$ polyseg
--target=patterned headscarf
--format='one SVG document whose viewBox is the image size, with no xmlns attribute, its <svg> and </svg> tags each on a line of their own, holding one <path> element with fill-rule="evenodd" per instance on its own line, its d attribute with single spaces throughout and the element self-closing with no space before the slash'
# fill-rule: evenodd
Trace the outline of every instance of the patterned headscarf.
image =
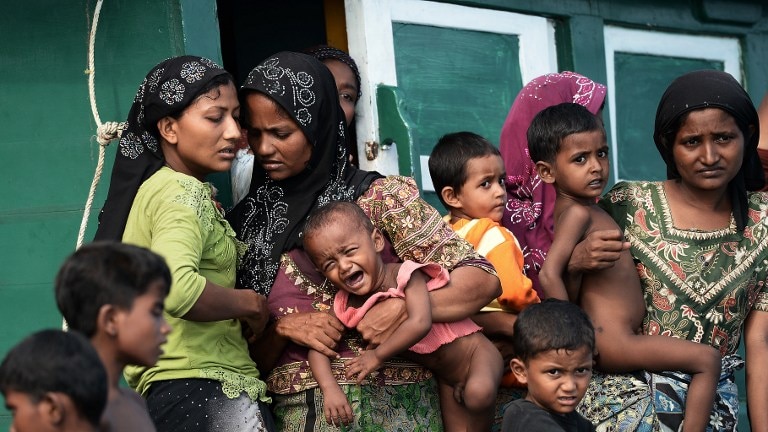
<svg viewBox="0 0 768 432">
<path fill-rule="evenodd" d="M 606 87 L 574 72 L 565 71 L 560 73 L 552 73 L 537 77 L 527 84 L 518 94 L 503 125 L 500 140 L 500 149 L 507 173 L 507 192 L 508 200 L 502 221 L 502 225 L 509 229 L 518 240 L 524 253 L 526 274 L 532 280 L 534 288 L 540 296 L 543 295 L 538 279 L 538 274 L 553 238 L 553 218 L 555 195 L 554 187 L 541 181 L 529 154 L 527 140 L 527 130 L 536 114 L 548 107 L 566 102 L 577 103 L 584 106 L 595 115 L 600 110 L 605 99 Z"/>
<path fill-rule="evenodd" d="M 320 45 L 309 49 L 305 52 L 322 62 L 328 59 L 331 59 L 339 61 L 347 65 L 353 72 L 355 76 L 358 91 L 357 100 L 359 100 L 362 95 L 361 79 L 358 67 L 353 58 L 346 52 L 330 46 L 324 45 Z"/>
<path fill-rule="evenodd" d="M 201 93 L 209 91 L 212 79 L 224 75 L 219 81 L 233 82 L 231 75 L 220 66 L 207 58 L 195 56 L 180 56 L 165 60 L 154 67 L 147 75 L 139 87 L 128 115 L 126 128 L 122 134 L 112 173 L 109 189 L 105 204 L 99 216 L 99 224 L 94 240 L 121 240 L 132 204 L 138 190 L 142 183 L 162 167 L 164 163 L 157 126 L 157 122 L 164 117 L 177 115 L 186 109 Z"/>
<path fill-rule="evenodd" d="M 377 173 L 358 170 L 349 164 L 345 141 L 346 128 L 344 115 L 339 102 L 334 79 L 330 72 L 320 61 L 306 54 L 290 52 L 281 52 L 265 60 L 250 72 L 240 91 L 242 118 L 247 123 L 248 117 L 247 95 L 257 91 L 269 97 L 282 107 L 300 128 L 312 147 L 312 154 L 305 170 L 296 176 L 280 181 L 271 180 L 259 164 L 254 164 L 252 181 L 248 195 L 228 214 L 227 218 L 240 239 L 248 245 L 248 250 L 238 265 L 238 286 L 252 289 L 263 294 L 268 294 L 276 276 L 282 253 L 301 246 L 301 233 L 305 219 L 313 209 L 334 201 L 351 201 L 367 190 L 371 182 L 381 176 Z"/>
<path fill-rule="evenodd" d="M 734 179 L 728 185 L 735 220 L 739 230 L 743 230 L 746 225 L 747 209 L 747 191 L 759 190 L 766 184 L 757 149 L 759 138 L 759 118 L 752 100 L 736 79 L 726 72 L 714 70 L 699 70 L 682 75 L 673 81 L 662 96 L 657 111 L 655 123 L 654 140 L 658 150 L 667 165 L 667 179 L 679 179 L 680 175 L 677 170 L 672 153 L 674 142 L 674 137 L 681 125 L 680 121 L 683 115 L 695 110 L 712 107 L 724 110 L 734 118 L 744 137 L 745 142 L 744 157 L 741 168 Z M 754 126 L 754 131 L 750 131 L 750 126 Z"/>
</svg>

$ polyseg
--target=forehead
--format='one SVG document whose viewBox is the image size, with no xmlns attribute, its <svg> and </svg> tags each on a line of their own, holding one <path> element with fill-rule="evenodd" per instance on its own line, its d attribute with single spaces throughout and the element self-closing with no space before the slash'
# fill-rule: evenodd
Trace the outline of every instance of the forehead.
<svg viewBox="0 0 768 432">
<path fill-rule="evenodd" d="M 474 157 L 468 160 L 466 166 L 467 173 L 470 175 L 475 174 L 479 174 L 487 172 L 502 172 L 504 169 L 504 164 L 502 158 L 498 155 L 491 154 L 479 157 Z"/>
<path fill-rule="evenodd" d="M 727 111 L 716 107 L 709 107 L 711 108 L 696 109 L 685 114 L 681 119 L 680 128 L 695 126 L 716 126 L 711 122 L 717 122 L 717 126 L 721 126 L 725 125 L 737 127 L 736 119 Z"/>
<path fill-rule="evenodd" d="M 592 352 L 588 346 L 583 346 L 573 350 L 562 349 L 545 351 L 529 359 L 530 364 L 538 364 L 557 365 L 569 367 L 573 367 L 587 363 L 592 361 Z"/>
<path fill-rule="evenodd" d="M 604 133 L 600 130 L 596 130 L 592 131 L 580 132 L 568 135 L 561 140 L 560 151 L 569 151 L 587 149 L 598 149 L 606 146 L 606 138 Z"/>
<path fill-rule="evenodd" d="M 322 61 L 330 71 L 336 81 L 339 82 L 357 87 L 355 75 L 351 67 L 344 63 L 338 60 L 334 59 L 326 59 Z"/>
</svg>

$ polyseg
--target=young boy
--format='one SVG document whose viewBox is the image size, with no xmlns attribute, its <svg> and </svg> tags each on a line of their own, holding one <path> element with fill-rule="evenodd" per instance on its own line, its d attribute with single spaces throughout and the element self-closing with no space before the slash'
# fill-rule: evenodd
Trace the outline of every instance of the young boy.
<svg viewBox="0 0 768 432">
<path fill-rule="evenodd" d="M 592 373 L 595 338 L 593 327 L 585 313 L 575 304 L 555 299 L 548 299 L 539 304 L 532 305 L 520 313 L 514 325 L 513 343 L 516 355 L 509 365 L 520 382 L 527 384 L 527 397 L 510 402 L 505 412 L 501 432 L 551 432 L 555 431 L 582 432 L 594 431 L 595 427 L 574 410 L 586 392 Z"/>
<path fill-rule="evenodd" d="M 516 314 L 530 304 L 538 303 L 539 299 L 530 281 L 523 272 L 523 255 L 518 243 L 510 231 L 500 225 L 506 200 L 504 163 L 498 150 L 484 138 L 471 132 L 458 132 L 443 136 L 438 142 L 430 155 L 428 164 L 433 184 L 441 202 L 450 213 L 444 218 L 458 234 L 474 246 L 476 250 L 493 264 L 497 271 L 502 287 L 502 295 L 482 309 L 481 313 L 474 315 L 473 320 L 481 326 L 485 335 L 494 341 L 502 350 L 502 355 L 511 352 L 510 338 Z M 517 384 L 512 373 L 508 371 L 502 379 L 502 386 L 509 387 Z"/>
<path fill-rule="evenodd" d="M 55 291 L 57 304 L 70 329 L 82 333 L 91 340 L 107 370 L 109 395 L 107 406 L 101 423 L 111 431 L 154 431 L 155 427 L 149 416 L 145 402 L 138 394 L 128 388 L 119 388 L 119 378 L 125 366 L 129 364 L 149 367 L 156 363 L 170 328 L 163 316 L 164 299 L 168 294 L 171 282 L 170 271 L 161 257 L 147 249 L 123 243 L 109 242 L 96 242 L 83 246 L 66 259 L 56 276 Z"/>
<path fill-rule="evenodd" d="M 404 298 L 408 316 L 391 337 L 373 349 L 364 350 L 356 357 L 345 362 L 347 379 L 355 379 L 359 385 L 366 376 L 375 371 L 388 359 L 407 350 L 418 355 L 417 360 L 432 370 L 438 381 L 445 431 L 487 431 L 491 428 L 492 412 L 502 368 L 502 360 L 497 350 L 470 319 L 446 323 L 432 323 L 430 292 L 450 282 L 447 270 L 436 264 L 420 264 L 409 260 L 401 264 L 384 264 L 380 254 L 385 245 L 383 234 L 373 226 L 370 220 L 356 203 L 336 201 L 326 205 L 312 213 L 304 228 L 304 248 L 315 265 L 338 290 L 333 302 L 333 313 L 346 326 L 353 329 L 378 300 L 390 297 Z M 323 408 L 328 424 L 345 425 L 353 423 L 351 405 L 333 375 L 329 358 L 317 351 L 310 350 L 308 358 L 312 372 L 323 394 Z"/>
<path fill-rule="evenodd" d="M 555 236 L 539 276 L 546 296 L 576 302 L 587 312 L 596 328 L 597 367 L 604 372 L 654 371 L 679 370 L 691 375 L 685 410 L 684 431 L 703 431 L 708 424 L 720 371 L 720 355 L 712 346 L 670 337 L 643 335 L 641 327 L 645 312 L 645 303 L 639 278 L 630 252 L 626 249 L 615 265 L 605 270 L 581 275 L 581 280 L 567 273 L 567 264 L 575 245 L 593 230 L 619 230 L 614 220 L 596 204 L 608 178 L 608 149 L 602 122 L 581 105 L 565 103 L 545 109 L 535 117 L 528 131 L 529 150 L 542 181 L 553 184 L 557 192 L 554 214 Z"/>
<path fill-rule="evenodd" d="M 27 337 L 10 350 L 0 366 L 0 389 L 5 399 L 5 406 L 13 415 L 11 431 L 20 432 L 94 432 L 98 430 L 99 422 L 107 400 L 107 383 L 106 372 L 95 350 L 82 335 L 55 330 L 42 330 Z"/>
</svg>

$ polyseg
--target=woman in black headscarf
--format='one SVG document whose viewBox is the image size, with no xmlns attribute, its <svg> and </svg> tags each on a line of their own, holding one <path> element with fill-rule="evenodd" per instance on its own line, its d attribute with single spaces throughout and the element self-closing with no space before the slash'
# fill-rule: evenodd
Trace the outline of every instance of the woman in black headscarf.
<svg viewBox="0 0 768 432">
<path fill-rule="evenodd" d="M 736 353 L 742 333 L 746 344 L 747 394 L 752 430 L 768 430 L 768 367 L 768 260 L 768 195 L 755 191 L 763 186 L 764 178 L 756 150 L 759 134 L 757 113 L 748 95 L 732 76 L 721 71 L 703 70 L 686 74 L 673 81 L 662 97 L 656 115 L 654 141 L 666 164 L 668 180 L 661 182 L 623 182 L 616 185 L 600 203 L 623 229 L 640 276 L 648 310 L 643 326 L 644 333 L 685 339 L 714 346 L 722 354 L 722 372 L 708 430 L 736 431 L 739 400 L 733 372 L 744 364 Z M 622 375 L 596 374 L 581 406 L 583 414 L 600 428 L 651 430 L 660 425 L 677 431 L 682 420 L 688 377 L 677 371 L 658 374 Z M 571 262 L 578 262 L 584 256 L 622 246 L 599 244 L 588 240 L 582 252 L 575 251 Z"/>
<path fill-rule="evenodd" d="M 250 290 L 234 290 L 237 256 L 243 250 L 214 196 L 213 187 L 204 181 L 207 174 L 229 170 L 240 131 L 238 122 L 240 107 L 231 75 L 209 59 L 193 56 L 182 56 L 165 60 L 153 68 L 140 86 L 127 120 L 127 128 L 122 134 L 106 201 L 95 239 L 122 241 L 149 248 L 164 257 L 172 273 L 173 281 L 163 312 L 172 329 L 159 360 L 154 367 L 128 367 L 125 372 L 128 383 L 146 397 L 150 414 L 159 431 L 195 430 L 208 431 L 272 430 L 271 418 L 264 402 L 266 387 L 249 355 L 241 326 L 241 319 L 255 332 L 262 331 L 267 318 L 265 297 Z"/>
<path fill-rule="evenodd" d="M 328 312 L 336 289 L 326 282 L 302 250 L 301 234 L 304 222 L 312 210 L 332 201 L 355 201 L 387 237 L 389 263 L 401 258 L 424 262 L 436 262 L 451 270 L 451 284 L 432 294 L 433 316 L 438 321 L 454 321 L 472 315 L 499 293 L 499 281 L 488 262 L 475 253 L 471 245 L 458 237 L 442 220 L 438 212 L 421 199 L 413 179 L 361 171 L 350 165 L 345 141 L 346 123 L 332 74 L 317 60 L 305 54 L 285 52 L 272 56 L 253 69 L 241 89 L 242 122 L 257 161 L 249 194 L 226 216 L 248 249 L 238 269 L 238 283 L 268 296 L 269 309 L 274 320 L 252 352 L 262 366 L 274 367 L 266 380 L 271 391 L 275 393 L 273 409 L 281 430 L 340 430 L 327 422 L 322 414 L 322 395 L 308 367 L 307 346 L 332 357 L 334 373 L 354 408 L 352 426 L 363 431 L 375 427 L 385 430 L 442 429 L 436 387 L 426 370 L 413 363 L 393 359 L 361 387 L 344 377 L 343 359 L 355 356 L 366 345 L 356 332 L 345 332 L 340 322 Z M 379 321 L 362 323 L 357 329 L 374 344 L 383 339 L 398 326 L 403 303 L 384 301 L 366 316 Z M 371 331 L 375 327 L 386 331 Z"/>
</svg>

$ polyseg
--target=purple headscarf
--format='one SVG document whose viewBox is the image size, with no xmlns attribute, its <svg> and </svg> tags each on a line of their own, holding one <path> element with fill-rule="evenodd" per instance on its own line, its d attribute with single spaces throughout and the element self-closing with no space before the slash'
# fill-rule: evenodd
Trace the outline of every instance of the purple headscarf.
<svg viewBox="0 0 768 432">
<path fill-rule="evenodd" d="M 532 120 L 538 112 L 548 107 L 566 102 L 579 103 L 595 114 L 602 108 L 606 93 L 606 87 L 574 72 L 565 71 L 560 73 L 552 73 L 535 78 L 520 90 L 513 104 L 503 126 L 500 139 L 500 149 L 507 173 L 507 203 L 502 221 L 502 225 L 509 229 L 516 237 L 523 251 L 526 275 L 532 280 L 534 288 L 541 298 L 543 292 L 538 281 L 538 274 L 552 241 L 553 235 L 553 216 L 556 193 L 551 185 L 543 183 L 536 172 L 535 165 L 529 154 L 526 134 Z"/>
</svg>

